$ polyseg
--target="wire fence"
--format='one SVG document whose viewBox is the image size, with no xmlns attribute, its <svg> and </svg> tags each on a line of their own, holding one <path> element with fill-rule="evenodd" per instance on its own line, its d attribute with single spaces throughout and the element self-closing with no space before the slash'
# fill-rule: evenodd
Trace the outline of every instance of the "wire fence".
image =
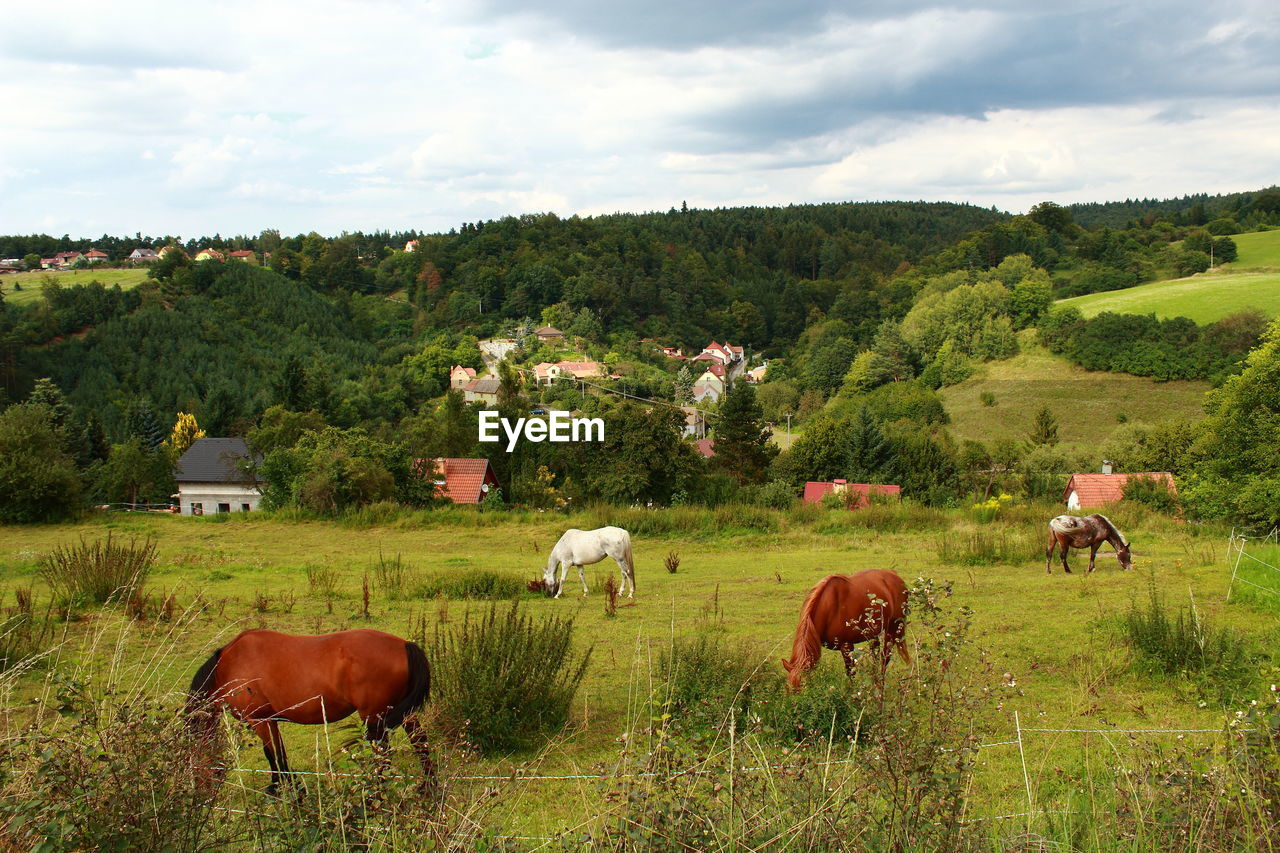
<svg viewBox="0 0 1280 853">
<path fill-rule="evenodd" d="M 1227 558 L 1232 567 L 1232 572 L 1225 600 L 1230 602 L 1232 593 L 1237 584 L 1242 584 L 1280 598 L 1280 589 L 1262 585 L 1240 576 L 1240 568 L 1244 560 L 1249 560 L 1251 565 L 1258 565 L 1274 573 L 1280 584 L 1280 567 L 1260 558 L 1246 550 L 1250 542 L 1275 545 L 1280 541 L 1280 528 L 1274 528 L 1262 537 L 1249 537 L 1233 528 L 1228 545 Z"/>
</svg>

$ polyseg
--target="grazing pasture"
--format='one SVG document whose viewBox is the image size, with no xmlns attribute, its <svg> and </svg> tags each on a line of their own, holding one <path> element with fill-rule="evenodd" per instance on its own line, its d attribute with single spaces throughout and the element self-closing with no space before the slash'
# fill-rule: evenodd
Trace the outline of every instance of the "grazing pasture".
<svg viewBox="0 0 1280 853">
<path fill-rule="evenodd" d="M 774 512 L 750 507 L 585 510 L 572 515 L 447 511 L 364 513 L 339 522 L 251 514 L 205 518 L 117 514 L 68 525 L 6 528 L 0 541 L 0 594 L 7 610 L 49 615 L 45 643 L 57 647 L 42 666 L 3 675 L 5 733 L 14 734 L 43 707 L 56 726 L 77 725 L 52 712 L 69 683 L 145 696 L 159 707 L 179 708 L 190 677 L 211 652 L 247 627 L 313 634 L 369 626 L 414 639 L 488 612 L 491 602 L 448 596 L 446 579 L 493 573 L 518 587 L 541 576 L 550 549 L 565 528 L 616 525 L 631 531 L 639 592 L 607 614 L 602 587 L 617 574 L 611 562 L 587 567 L 590 596 L 569 584 L 560 600 L 522 591 L 523 609 L 534 618 L 573 617 L 577 644 L 593 648 L 564 732 L 531 751 L 482 758 L 432 740 L 449 791 L 443 808 L 455 825 L 482 826 L 466 843 L 473 849 L 570 849 L 573 839 L 641 811 L 645 822 L 693 820 L 675 801 L 658 817 L 640 808 L 703 777 L 676 774 L 702 762 L 705 774 L 726 773 L 723 791 L 711 777 L 699 801 L 730 816 L 704 849 L 727 849 L 746 835 L 750 814 L 777 807 L 805 827 L 822 808 L 820 797 L 807 819 L 776 791 L 816 779 L 832 789 L 879 778 L 861 766 L 861 748 L 846 738 L 822 738 L 837 722 L 822 702 L 846 694 L 839 653 L 824 652 L 812 683 L 785 713 L 810 715 L 813 737 L 799 746 L 752 735 L 767 698 L 779 695 L 798 610 L 807 591 L 824 575 L 880 567 L 898 572 L 910 585 L 929 577 L 948 625 L 968 622 L 969 643 L 935 671 L 927 668 L 953 636 L 926 628 L 926 600 L 920 592 L 905 632 L 914 667 L 895 661 L 879 687 L 866 666 L 857 673 L 865 695 L 925 694 L 929 685 L 968 683 L 945 707 L 982 707 L 981 747 L 956 792 L 967 826 L 995 843 L 1032 833 L 1055 840 L 1083 834 L 1083 849 L 1111 849 L 1116 796 L 1155 797 L 1137 775 L 1156 752 L 1221 744 L 1226 718 L 1280 678 L 1273 656 L 1280 634 L 1274 613 L 1245 600 L 1225 604 L 1229 573 L 1227 531 L 1185 524 L 1126 505 L 1106 510 L 1133 545 L 1134 572 L 1101 558 L 1096 573 L 1044 575 L 1044 529 L 1058 506 L 1002 507 L 988 524 L 967 509 L 937 511 L 906 504 L 849 512 L 806 507 Z M 1152 581 L 1165 597 L 1246 638 L 1253 651 L 1246 693 L 1228 704 L 1190 676 L 1167 676 L 1139 666 L 1120 629 L 1124 614 L 1146 599 Z M 151 537 L 157 558 L 143 591 L 125 607 L 85 605 L 60 618 L 38 569 L 45 554 L 111 530 L 114 540 Z M 750 676 L 749 707 L 740 688 L 721 705 L 713 692 L 694 690 L 691 701 L 720 724 L 695 737 L 680 737 L 660 702 L 675 650 L 720 649 L 703 657 L 703 669 L 732 656 Z M 274 814 L 288 806 L 262 797 L 266 759 L 241 733 L 225 796 L 211 820 L 239 828 L 228 843 L 248 849 L 265 841 L 240 813 Z M 346 789 L 370 764 L 348 729 L 294 726 L 283 732 L 294 770 L 353 773 L 329 778 L 350 796 L 382 798 Z M 1000 535 L 1013 544 L 999 563 L 972 565 L 944 542 L 967 541 L 976 534 Z M 807 777 L 778 770 L 763 780 L 734 768 L 780 767 L 818 761 Z M 421 779 L 409 747 L 393 741 L 396 773 Z M 883 701 L 855 718 L 893 729 L 892 704 Z M 673 776 L 660 788 L 636 789 L 635 769 Z M 733 779 L 753 787 L 759 811 L 734 802 Z M 889 743 L 908 751 L 934 730 L 925 725 Z M 303 802 L 336 795 L 315 781 Z M 1140 730 L 1210 730 L 1199 734 L 1124 734 Z M 946 775 L 911 783 L 949 790 Z M 663 557 L 678 553 L 678 571 L 663 570 Z"/>
<path fill-rule="evenodd" d="M 42 295 L 42 284 L 47 280 L 52 280 L 64 286 L 82 285 L 97 281 L 109 288 L 117 285 L 126 290 L 133 288 L 147 278 L 149 271 L 147 268 L 105 268 L 55 271 L 41 270 L 0 276 L 0 288 L 7 303 L 22 304 L 39 300 Z M 21 290 L 15 290 L 14 284 L 21 285 Z"/>
<path fill-rule="evenodd" d="M 1197 419 L 1203 416 L 1204 395 L 1211 386 L 1205 382 L 1184 380 L 1164 382 L 1122 374 L 1085 370 L 1035 344 L 1034 333 L 1020 337 L 1021 352 L 1012 358 L 982 364 L 970 379 L 938 391 L 952 420 L 950 431 L 959 440 L 1026 439 L 1036 412 L 1047 405 L 1059 423 L 1059 437 L 1064 446 L 1097 447 L 1120 426 L 1120 422 L 1151 423 L 1172 419 Z M 984 405 L 983 394 L 991 394 L 995 405 Z"/>
</svg>

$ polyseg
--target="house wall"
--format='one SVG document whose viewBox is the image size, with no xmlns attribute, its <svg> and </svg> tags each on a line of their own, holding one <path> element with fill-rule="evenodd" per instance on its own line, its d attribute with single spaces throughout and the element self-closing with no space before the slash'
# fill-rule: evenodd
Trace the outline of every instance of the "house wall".
<svg viewBox="0 0 1280 853">
<path fill-rule="evenodd" d="M 201 504 L 202 515 L 213 515 L 219 511 L 219 504 L 227 504 L 229 512 L 241 512 L 244 504 L 248 504 L 250 512 L 258 509 L 261 498 L 260 492 L 256 488 L 224 483 L 178 483 L 178 490 L 181 515 L 193 515 L 193 504 Z"/>
</svg>

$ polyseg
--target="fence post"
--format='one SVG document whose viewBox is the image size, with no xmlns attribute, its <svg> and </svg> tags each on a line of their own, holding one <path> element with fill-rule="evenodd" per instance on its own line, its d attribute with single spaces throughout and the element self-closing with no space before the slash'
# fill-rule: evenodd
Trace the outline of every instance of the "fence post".
<svg viewBox="0 0 1280 853">
<path fill-rule="evenodd" d="M 1034 809 L 1032 794 L 1027 767 L 1023 742 L 1022 731 L 1020 724 L 1019 712 L 1015 709 L 1015 727 L 1021 762 L 1028 805 L 1028 811 L 1026 825 L 1028 833 L 1031 829 L 1032 813 Z"/>
<path fill-rule="evenodd" d="M 1237 555 L 1230 580 L 1225 602 L 1229 603 L 1240 564 L 1243 556 L 1244 538 L 1242 534 L 1237 540 L 1234 528 L 1229 543 L 1229 551 L 1233 546 L 1237 551 Z"/>
</svg>

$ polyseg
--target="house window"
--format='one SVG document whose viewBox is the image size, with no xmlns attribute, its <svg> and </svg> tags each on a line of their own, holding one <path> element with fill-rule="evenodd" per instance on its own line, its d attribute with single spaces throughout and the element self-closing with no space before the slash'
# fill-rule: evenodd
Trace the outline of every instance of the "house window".
<svg viewBox="0 0 1280 853">
<path fill-rule="evenodd" d="M 191 502 L 191 514 L 196 516 L 203 515 L 203 506 L 201 502 Z"/>
<path fill-rule="evenodd" d="M 249 503 L 242 503 L 240 506 L 240 512 L 249 512 L 251 509 Z"/>
<path fill-rule="evenodd" d="M 230 513 L 230 503 L 219 503 L 217 511 L 219 513 Z"/>
</svg>

